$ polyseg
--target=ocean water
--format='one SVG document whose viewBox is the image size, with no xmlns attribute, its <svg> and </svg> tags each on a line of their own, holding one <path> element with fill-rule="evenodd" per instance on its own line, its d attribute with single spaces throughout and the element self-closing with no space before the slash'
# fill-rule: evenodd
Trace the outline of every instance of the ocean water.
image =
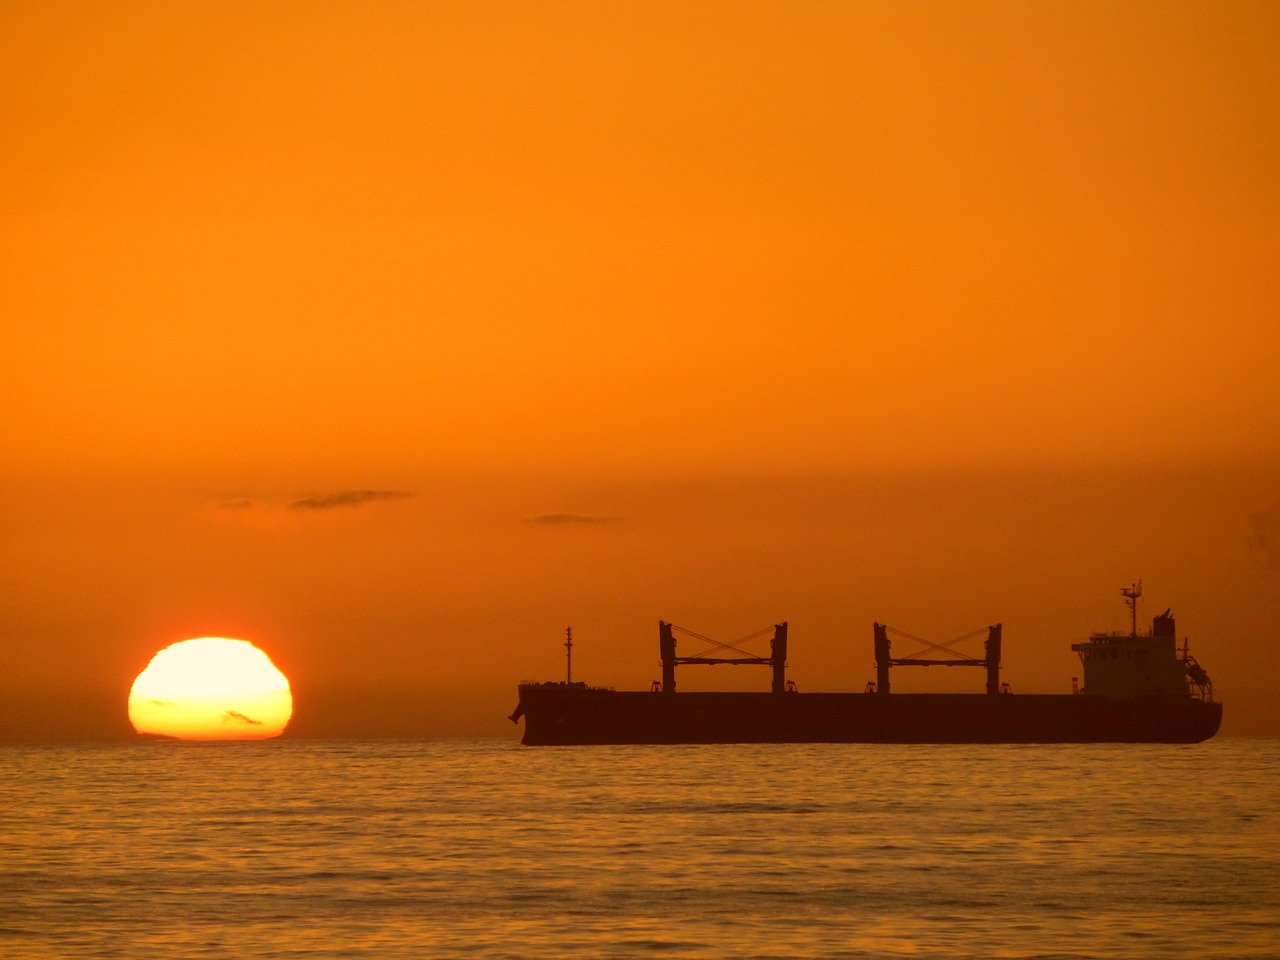
<svg viewBox="0 0 1280 960">
<path fill-rule="evenodd" d="M 0 955 L 6 958 L 793 957 L 1223 958 L 1280 956 L 1280 740 L 1220 738 L 1198 746 L 929 746 L 859 745 L 523 748 L 509 741 L 289 741 L 0 747 Z"/>
</svg>

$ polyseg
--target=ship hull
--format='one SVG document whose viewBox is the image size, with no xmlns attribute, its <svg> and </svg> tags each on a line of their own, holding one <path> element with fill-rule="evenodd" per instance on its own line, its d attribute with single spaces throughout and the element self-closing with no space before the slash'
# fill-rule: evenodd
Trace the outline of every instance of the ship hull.
<svg viewBox="0 0 1280 960">
<path fill-rule="evenodd" d="M 1221 723 L 1222 708 L 1219 703 L 1179 697 L 1145 698 L 1123 701 L 1085 695 L 970 694 L 738 693 L 702 692 L 676 693 L 623 692 L 574 684 L 521 684 L 519 705 L 513 719 L 524 716 L 523 745 L 559 745 L 834 742 L 861 743 L 1069 743 L 1135 742 L 1194 743 L 1213 737 Z"/>
</svg>

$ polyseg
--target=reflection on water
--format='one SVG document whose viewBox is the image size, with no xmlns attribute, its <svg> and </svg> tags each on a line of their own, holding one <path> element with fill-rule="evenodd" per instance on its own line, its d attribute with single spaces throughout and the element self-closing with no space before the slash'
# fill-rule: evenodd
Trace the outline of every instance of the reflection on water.
<svg viewBox="0 0 1280 960">
<path fill-rule="evenodd" d="M 1280 740 L 1219 739 L 1197 746 L 905 746 L 867 745 L 521 748 L 505 741 L 173 743 L 0 748 L 0 895 L 0 956 L 45 957 L 515 957 L 519 956 L 842 957 L 943 956 L 1068 957 L 1275 956 L 1280 948 Z"/>
</svg>

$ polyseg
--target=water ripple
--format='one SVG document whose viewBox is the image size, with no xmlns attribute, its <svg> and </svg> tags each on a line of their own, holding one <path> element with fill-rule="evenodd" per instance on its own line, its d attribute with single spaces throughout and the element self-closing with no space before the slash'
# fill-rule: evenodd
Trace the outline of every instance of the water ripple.
<svg viewBox="0 0 1280 960">
<path fill-rule="evenodd" d="M 265 742 L 229 745 L 168 743 L 0 748 L 0 903 L 0 957 L 176 957 L 850 957 L 1160 958 L 1177 955 L 1264 957 L 1280 955 L 1280 740 L 1219 739 L 1195 746 L 906 747 L 878 745 L 733 746 L 523 749 L 506 742 Z"/>
</svg>

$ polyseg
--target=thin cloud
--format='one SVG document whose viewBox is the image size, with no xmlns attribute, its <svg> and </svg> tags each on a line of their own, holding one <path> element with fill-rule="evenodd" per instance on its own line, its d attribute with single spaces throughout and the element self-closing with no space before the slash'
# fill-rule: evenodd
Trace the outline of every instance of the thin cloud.
<svg viewBox="0 0 1280 960">
<path fill-rule="evenodd" d="M 253 508 L 257 505 L 252 499 L 244 497 L 238 497 L 221 501 L 217 503 L 217 508 L 221 510 L 236 511 L 248 510 Z"/>
<path fill-rule="evenodd" d="M 358 507 L 375 502 L 407 498 L 414 496 L 413 492 L 396 490 L 355 490 L 308 496 L 294 501 L 288 507 L 293 510 L 323 510 L 350 507 Z"/>
<path fill-rule="evenodd" d="M 548 513 L 525 518 L 526 522 L 551 526 L 594 525 L 619 522 L 618 518 L 603 516 L 568 513 Z"/>
<path fill-rule="evenodd" d="M 1280 499 L 1268 509 L 1251 515 L 1252 530 L 1245 542 L 1253 550 L 1261 554 L 1268 564 L 1280 566 Z"/>
<path fill-rule="evenodd" d="M 262 721 L 255 720 L 243 714 L 233 710 L 229 710 L 224 713 L 222 720 L 225 722 L 230 721 L 238 721 L 246 724 L 262 726 Z"/>
</svg>

